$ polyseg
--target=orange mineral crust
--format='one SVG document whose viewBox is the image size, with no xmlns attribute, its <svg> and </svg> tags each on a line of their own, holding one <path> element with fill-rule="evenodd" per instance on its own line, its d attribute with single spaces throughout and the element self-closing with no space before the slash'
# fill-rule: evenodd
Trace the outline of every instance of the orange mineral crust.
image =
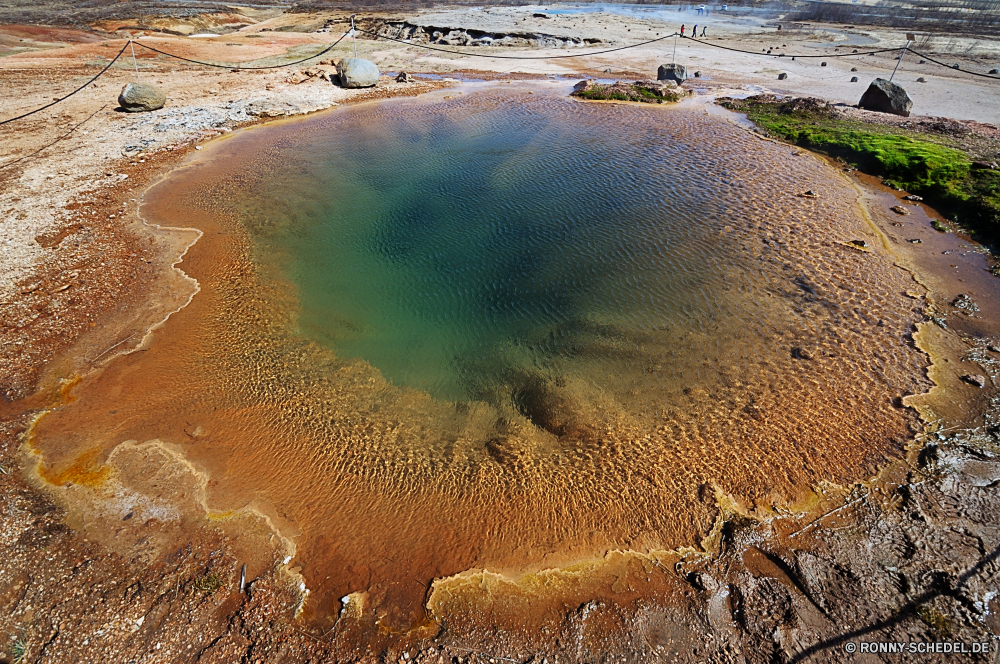
<svg viewBox="0 0 1000 664">
<path fill-rule="evenodd" d="M 308 593 L 303 609 L 316 620 L 332 627 L 350 594 L 358 611 L 348 633 L 359 642 L 420 629 L 432 623 L 513 621 L 528 633 L 546 623 L 580 586 L 633 601 L 669 591 L 657 575 L 663 550 L 700 546 L 718 521 L 720 500 L 741 510 L 788 508 L 808 501 L 816 484 L 869 478 L 887 460 L 899 457 L 918 420 L 901 398 L 927 390 L 927 357 L 911 343 L 920 302 L 906 294 L 920 289 L 860 213 L 857 190 L 828 164 L 694 110 L 587 104 L 550 96 L 490 90 L 456 99 L 406 100 L 362 105 L 301 121 L 246 131 L 209 147 L 148 192 L 141 212 L 149 222 L 204 231 L 179 266 L 200 288 L 189 304 L 152 332 L 139 350 L 120 357 L 73 388 L 75 398 L 38 421 L 32 433 L 44 478 L 59 485 L 106 462 L 116 478 L 151 495 L 189 495 L 175 484 L 196 473 L 201 506 L 217 515 L 239 510 L 260 514 L 293 550 Z M 498 113 L 515 102 L 546 123 L 572 126 L 585 135 L 631 135 L 636 145 L 675 145 L 700 154 L 685 186 L 700 188 L 718 212 L 711 223 L 679 198 L 662 230 L 685 239 L 663 245 L 678 256 L 678 273 L 650 276 L 689 298 L 676 306 L 701 311 L 702 327 L 651 325 L 640 334 L 579 333 L 579 353 L 511 374 L 511 384 L 469 399 L 445 399 L 386 379 L 379 368 L 301 333 L 301 286 L 286 270 L 289 258 L 246 220 L 295 224 L 286 200 L 268 198 L 267 178 L 295 168 L 294 147 L 324 134 L 351 131 L 358 141 L 381 126 L 420 128 Z M 187 469 L 130 478 L 136 464 L 114 465 L 114 449 L 152 443 L 172 451 L 159 462 Z M 134 510 L 136 520 L 160 518 L 120 499 L 106 510 Z M 659 204 L 659 192 L 632 190 L 635 206 Z M 470 588 L 497 594 L 496 617 Z M 514 178 L 525 163 L 512 161 L 497 179 Z M 613 551 L 602 567 L 591 562 Z M 558 566 L 572 571 L 547 577 Z"/>
</svg>

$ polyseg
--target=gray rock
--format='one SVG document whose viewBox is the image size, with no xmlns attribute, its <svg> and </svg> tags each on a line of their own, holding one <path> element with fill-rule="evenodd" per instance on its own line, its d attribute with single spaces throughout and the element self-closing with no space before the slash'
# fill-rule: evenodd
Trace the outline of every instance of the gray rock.
<svg viewBox="0 0 1000 664">
<path fill-rule="evenodd" d="M 858 77 L 854 76 L 855 77 L 851 77 L 850 82 L 858 82 Z"/>
<path fill-rule="evenodd" d="M 415 80 L 409 73 L 405 72 L 400 72 L 396 77 L 396 82 L 406 83 L 410 83 Z"/>
<path fill-rule="evenodd" d="M 916 80 L 916 82 L 925 83 L 926 81 L 927 80 L 923 77 L 918 77 Z"/>
<path fill-rule="evenodd" d="M 337 65 L 337 70 L 341 85 L 345 88 L 356 88 L 371 87 L 376 85 L 380 74 L 376 65 L 368 60 L 357 58 L 346 58 L 339 61 Z"/>
<path fill-rule="evenodd" d="M 142 112 L 158 110 L 164 106 L 167 97 L 159 88 L 147 83 L 129 83 L 123 87 L 118 99 L 119 104 L 127 112 Z"/>
<path fill-rule="evenodd" d="M 783 80 L 787 79 L 787 73 L 780 73 L 778 76 L 778 80 Z"/>
<path fill-rule="evenodd" d="M 958 295 L 951 303 L 951 306 L 964 311 L 970 315 L 980 311 L 979 305 L 967 294 L 962 293 Z"/>
<path fill-rule="evenodd" d="M 881 78 L 876 78 L 870 85 L 859 102 L 859 107 L 868 110 L 908 117 L 913 104 L 912 100 L 901 86 Z"/>
<path fill-rule="evenodd" d="M 689 78 L 688 72 L 685 66 L 678 64 L 668 64 L 659 66 L 657 73 L 657 80 L 670 80 L 681 83 Z"/>
</svg>

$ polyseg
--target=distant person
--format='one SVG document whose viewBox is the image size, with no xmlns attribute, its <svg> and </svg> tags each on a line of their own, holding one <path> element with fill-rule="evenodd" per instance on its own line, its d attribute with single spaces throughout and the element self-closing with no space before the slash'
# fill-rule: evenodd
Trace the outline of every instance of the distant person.
<svg viewBox="0 0 1000 664">
<path fill-rule="evenodd" d="M 707 26 L 703 26 L 702 31 L 701 37 L 705 37 L 706 35 Z"/>
<path fill-rule="evenodd" d="M 697 35 L 698 29 L 698 25 L 696 24 L 695 23 L 692 34 L 692 38 L 697 38 L 698 34 Z"/>
<path fill-rule="evenodd" d="M 683 38 L 685 30 L 685 25 L 682 24 L 681 28 L 680 29 L 680 34 Z"/>
</svg>

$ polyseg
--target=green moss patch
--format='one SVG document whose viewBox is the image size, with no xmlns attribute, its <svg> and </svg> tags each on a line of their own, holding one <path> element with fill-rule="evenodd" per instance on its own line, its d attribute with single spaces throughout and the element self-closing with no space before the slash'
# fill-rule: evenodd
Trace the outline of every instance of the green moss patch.
<svg viewBox="0 0 1000 664">
<path fill-rule="evenodd" d="M 601 84 L 590 81 L 580 83 L 574 90 L 573 96 L 589 100 L 608 100 L 653 103 L 676 102 L 687 96 L 688 92 L 678 86 L 662 82 L 652 81 L 638 81 L 634 83 L 627 83 L 619 81 L 612 84 Z"/>
<path fill-rule="evenodd" d="M 864 172 L 880 177 L 888 185 L 923 196 L 926 202 L 978 235 L 980 240 L 995 244 L 1000 238 L 1000 170 L 973 168 L 974 159 L 953 138 L 892 126 L 866 123 L 839 116 L 834 109 L 821 100 L 811 99 L 782 100 L 770 95 L 761 95 L 741 100 L 727 98 L 718 100 L 723 107 L 742 113 L 768 134 L 818 152 L 839 158 Z"/>
</svg>

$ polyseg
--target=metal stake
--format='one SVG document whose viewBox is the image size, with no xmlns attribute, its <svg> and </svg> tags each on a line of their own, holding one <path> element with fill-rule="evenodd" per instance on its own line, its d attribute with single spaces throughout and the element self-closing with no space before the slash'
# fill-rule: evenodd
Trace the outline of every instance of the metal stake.
<svg viewBox="0 0 1000 664">
<path fill-rule="evenodd" d="M 352 26 L 351 30 L 352 38 L 354 45 L 354 53 L 356 59 L 358 56 L 357 52 L 356 39 L 356 32 L 354 24 L 354 20 L 355 16 L 353 13 L 350 17 L 351 21 L 351 26 Z"/>
<path fill-rule="evenodd" d="M 140 82 L 136 59 L 134 51 L 134 47 L 132 39 L 130 37 L 129 43 L 133 59 L 134 66 L 136 75 L 136 82 L 138 83 Z"/>
<path fill-rule="evenodd" d="M 897 61 L 896 65 L 892 74 L 890 77 L 889 82 L 892 82 L 892 80 L 907 51 L 909 45 L 914 39 L 914 34 L 907 34 L 907 42 L 904 48 L 903 52 Z"/>
</svg>

